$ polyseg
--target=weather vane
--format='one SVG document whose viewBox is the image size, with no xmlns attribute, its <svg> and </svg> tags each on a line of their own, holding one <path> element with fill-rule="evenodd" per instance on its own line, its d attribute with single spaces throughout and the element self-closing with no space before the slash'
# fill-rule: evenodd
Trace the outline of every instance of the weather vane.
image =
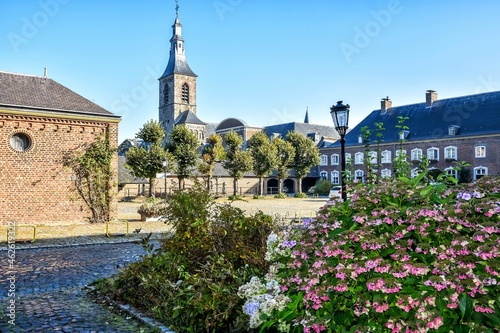
<svg viewBox="0 0 500 333">
<path fill-rule="evenodd" d="M 178 0 L 176 0 L 176 18 L 178 18 L 178 11 L 179 9 Z"/>
</svg>

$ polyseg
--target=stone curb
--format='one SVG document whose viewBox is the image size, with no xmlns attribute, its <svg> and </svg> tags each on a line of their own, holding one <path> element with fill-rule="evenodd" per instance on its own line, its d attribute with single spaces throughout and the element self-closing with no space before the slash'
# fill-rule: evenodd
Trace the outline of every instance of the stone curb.
<svg viewBox="0 0 500 333">
<path fill-rule="evenodd" d="M 166 326 L 159 323 L 159 322 L 152 318 L 145 316 L 133 307 L 129 305 L 119 303 L 114 300 L 108 296 L 98 293 L 100 292 L 95 291 L 114 307 L 115 309 L 119 309 L 144 324 L 149 326 L 153 328 L 159 329 L 163 333 L 177 333 Z M 86 286 L 83 290 L 92 290 L 92 287 Z"/>
<path fill-rule="evenodd" d="M 129 239 L 114 240 L 108 239 L 110 240 L 103 239 L 102 241 L 86 242 L 66 244 L 42 244 L 40 245 L 33 243 L 35 245 L 27 245 L 16 243 L 15 249 L 18 250 L 44 249 L 47 248 L 60 248 L 82 246 L 96 245 L 117 244 L 132 243 L 136 242 L 136 243 L 141 241 L 141 238 L 127 238 Z M 0 252 L 9 250 L 6 242 L 2 242 L 0 248 Z M 163 238 L 154 236 L 149 239 L 152 240 L 160 240 Z"/>
</svg>

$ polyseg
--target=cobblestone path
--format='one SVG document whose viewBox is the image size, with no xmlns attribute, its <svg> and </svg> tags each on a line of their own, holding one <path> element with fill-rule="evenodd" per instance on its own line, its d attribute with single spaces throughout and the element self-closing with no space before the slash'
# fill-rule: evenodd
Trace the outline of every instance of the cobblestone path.
<svg viewBox="0 0 500 333">
<path fill-rule="evenodd" d="M 93 302 L 81 288 L 98 278 L 106 277 L 118 271 L 118 269 L 140 258 L 144 251 L 140 245 L 132 243 L 121 243 L 55 248 L 17 250 L 15 254 L 15 263 L 13 269 L 9 269 L 7 251 L 0 251 L 1 258 L 0 279 L 0 332 L 86 332 L 90 333 L 107 332 L 141 332 L 141 326 L 131 318 L 125 318 L 113 313 L 108 309 Z M 12 325 L 11 317 L 6 316 L 10 313 L 9 305 L 15 299 L 15 325 Z M 9 295 L 11 291 L 11 272 L 15 273 L 15 296 Z"/>
</svg>

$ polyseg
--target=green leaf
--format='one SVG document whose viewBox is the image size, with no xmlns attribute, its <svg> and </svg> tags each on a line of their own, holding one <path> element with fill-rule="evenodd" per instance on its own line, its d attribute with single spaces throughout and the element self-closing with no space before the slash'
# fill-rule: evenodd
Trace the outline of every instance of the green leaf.
<svg viewBox="0 0 500 333">
<path fill-rule="evenodd" d="M 462 321 L 469 321 L 471 315 L 473 310 L 473 303 L 472 299 L 469 295 L 465 294 L 462 294 L 459 298 L 459 306 L 460 312 L 462 316 Z"/>
</svg>

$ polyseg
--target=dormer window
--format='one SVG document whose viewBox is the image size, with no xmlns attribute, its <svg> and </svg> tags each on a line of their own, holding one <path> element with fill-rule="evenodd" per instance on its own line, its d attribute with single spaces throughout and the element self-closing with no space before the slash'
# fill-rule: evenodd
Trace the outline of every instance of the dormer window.
<svg viewBox="0 0 500 333">
<path fill-rule="evenodd" d="M 403 140 L 407 139 L 410 133 L 408 130 L 404 130 L 399 132 L 399 140 Z"/>
<path fill-rule="evenodd" d="M 451 125 L 451 127 L 450 125 L 448 129 L 448 133 L 451 137 L 452 136 L 458 135 L 458 134 L 460 127 L 455 125 Z"/>
<path fill-rule="evenodd" d="M 189 87 L 187 83 L 184 83 L 182 86 L 182 102 L 188 104 L 189 104 Z"/>
</svg>

